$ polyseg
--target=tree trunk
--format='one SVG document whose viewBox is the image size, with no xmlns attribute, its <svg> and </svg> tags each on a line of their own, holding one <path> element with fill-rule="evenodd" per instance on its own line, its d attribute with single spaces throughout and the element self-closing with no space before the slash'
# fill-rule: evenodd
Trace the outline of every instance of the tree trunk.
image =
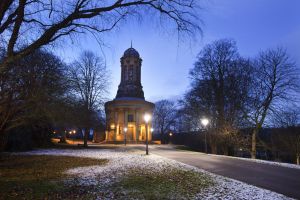
<svg viewBox="0 0 300 200">
<path fill-rule="evenodd" d="M 7 135 L 4 133 L 0 133 L 0 152 L 4 151 L 6 147 L 7 141 Z"/>
<path fill-rule="evenodd" d="M 217 144 L 216 143 L 212 143 L 210 144 L 211 148 L 211 153 L 213 154 L 217 154 Z"/>
<path fill-rule="evenodd" d="M 300 155 L 297 155 L 296 158 L 296 162 L 298 166 L 300 163 Z"/>
<path fill-rule="evenodd" d="M 218 138 L 216 134 L 217 133 L 212 133 L 214 134 L 208 134 L 210 151 L 211 151 L 212 154 L 217 154 L 218 150 L 217 152 L 218 147 L 217 144 Z"/>
<path fill-rule="evenodd" d="M 59 143 L 66 143 L 66 133 L 63 129 L 62 133 Z"/>
<path fill-rule="evenodd" d="M 255 128 L 252 133 L 252 144 L 251 153 L 251 157 L 252 159 L 256 159 L 256 141 L 257 129 Z"/>
<path fill-rule="evenodd" d="M 84 135 L 84 147 L 88 147 L 87 140 L 88 142 L 89 128 L 85 128 Z"/>
<path fill-rule="evenodd" d="M 165 144 L 164 140 L 164 136 L 162 132 L 160 134 L 161 140 L 161 144 Z"/>
<path fill-rule="evenodd" d="M 223 150 L 224 155 L 228 156 L 229 154 L 228 146 L 226 145 Z"/>
</svg>

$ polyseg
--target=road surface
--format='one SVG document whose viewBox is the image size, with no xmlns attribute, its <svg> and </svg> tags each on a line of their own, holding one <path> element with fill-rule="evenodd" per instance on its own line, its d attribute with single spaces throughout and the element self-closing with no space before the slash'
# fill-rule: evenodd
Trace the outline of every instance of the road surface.
<svg viewBox="0 0 300 200">
<path fill-rule="evenodd" d="M 253 185 L 273 191 L 280 193 L 293 198 L 300 199 L 300 169 L 296 169 L 273 165 L 238 159 L 229 157 L 217 156 L 209 155 L 197 152 L 178 150 L 171 146 L 151 145 L 150 148 L 150 153 L 156 154 L 161 156 L 179 161 L 205 170 L 210 172 L 234 179 Z M 139 149 L 142 148 L 140 145 Z"/>
</svg>

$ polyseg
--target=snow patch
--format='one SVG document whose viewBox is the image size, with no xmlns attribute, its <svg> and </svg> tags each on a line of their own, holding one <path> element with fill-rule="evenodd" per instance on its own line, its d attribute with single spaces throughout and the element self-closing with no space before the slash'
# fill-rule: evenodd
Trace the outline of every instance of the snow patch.
<svg viewBox="0 0 300 200">
<path fill-rule="evenodd" d="M 252 200 L 261 199 L 271 200 L 282 199 L 292 199 L 283 195 L 235 180 L 211 173 L 195 167 L 173 160 L 156 155 L 145 156 L 144 152 L 138 151 L 130 152 L 117 150 L 89 149 L 77 150 L 63 149 L 49 149 L 45 150 L 39 150 L 28 152 L 25 154 L 36 155 L 47 155 L 70 156 L 86 157 L 90 158 L 107 159 L 110 161 L 105 165 L 101 166 L 80 167 L 71 169 L 66 172 L 68 174 L 77 174 L 79 183 L 83 185 L 96 185 L 103 188 L 103 192 L 107 193 L 107 199 L 113 198 L 113 195 L 111 191 L 107 191 L 110 185 L 119 181 L 121 177 L 125 175 L 128 170 L 133 170 L 137 168 L 141 169 L 149 170 L 154 173 L 172 167 L 184 170 L 191 170 L 206 174 L 206 175 L 211 177 L 216 183 L 215 185 L 204 190 L 197 195 L 196 199 L 254 199 Z"/>
</svg>

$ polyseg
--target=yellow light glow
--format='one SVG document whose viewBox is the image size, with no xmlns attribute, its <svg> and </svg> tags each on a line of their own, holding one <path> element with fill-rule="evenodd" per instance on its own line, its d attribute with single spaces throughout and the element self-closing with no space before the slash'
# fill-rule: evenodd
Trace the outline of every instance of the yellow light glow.
<svg viewBox="0 0 300 200">
<path fill-rule="evenodd" d="M 111 124 L 110 127 L 111 129 L 115 129 L 115 125 L 113 124 Z"/>
<path fill-rule="evenodd" d="M 172 136 L 174 134 L 170 132 L 169 135 L 170 136 Z"/>
<path fill-rule="evenodd" d="M 144 115 L 144 120 L 147 124 L 151 119 L 151 115 L 147 113 Z"/>
</svg>

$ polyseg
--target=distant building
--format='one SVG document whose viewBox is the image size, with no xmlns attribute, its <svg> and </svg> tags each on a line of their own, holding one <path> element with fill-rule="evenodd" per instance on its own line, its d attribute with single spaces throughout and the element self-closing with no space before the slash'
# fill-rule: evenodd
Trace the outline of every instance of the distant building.
<svg viewBox="0 0 300 200">
<path fill-rule="evenodd" d="M 121 59 L 121 81 L 118 87 L 116 98 L 112 101 L 106 102 L 105 104 L 106 120 L 106 142 L 119 143 L 124 141 L 126 131 L 126 142 L 135 143 L 142 142 L 146 140 L 146 125 L 144 121 L 144 114 L 148 113 L 152 115 L 154 107 L 154 104 L 145 100 L 144 95 L 143 88 L 141 82 L 141 70 L 142 60 L 139 54 L 135 49 L 131 47 L 125 51 L 123 56 Z M 151 128 L 151 121 L 148 125 L 148 138 L 150 142 L 152 139 Z M 127 131 L 123 130 L 127 127 Z"/>
</svg>

